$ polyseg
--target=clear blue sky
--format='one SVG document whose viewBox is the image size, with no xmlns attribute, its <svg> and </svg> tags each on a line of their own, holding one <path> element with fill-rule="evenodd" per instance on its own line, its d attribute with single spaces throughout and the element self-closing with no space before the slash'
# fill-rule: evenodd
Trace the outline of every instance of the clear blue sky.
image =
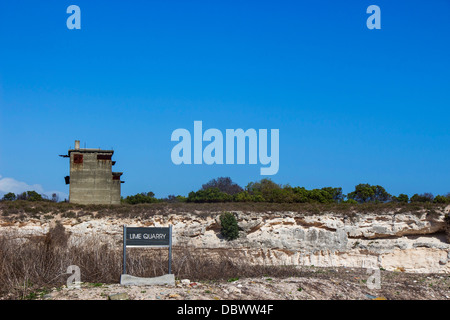
<svg viewBox="0 0 450 320">
<path fill-rule="evenodd" d="M 228 176 L 241 185 L 264 178 L 259 173 L 260 165 L 173 165 L 169 154 L 175 143 L 170 141 L 171 132 L 179 127 L 193 131 L 193 121 L 202 120 L 204 129 L 280 129 L 280 165 L 278 173 L 270 178 L 279 183 L 316 189 L 327 186 L 342 187 L 347 194 L 359 183 L 380 184 L 393 194 L 431 192 L 436 195 L 450 192 L 450 0 L 421 1 L 335 1 L 149 1 L 37 1 L 3 0 L 0 4 L 0 181 L 5 178 L 29 185 L 39 185 L 42 190 L 69 193 L 63 178 L 69 171 L 68 160 L 57 156 L 67 152 L 77 138 L 88 147 L 114 148 L 115 170 L 123 172 L 122 196 L 151 190 L 159 197 L 175 194 L 186 195 L 212 178 Z M 73 3 L 81 8 L 81 30 L 68 30 L 66 8 Z M 366 8 L 373 3 L 381 8 L 381 30 L 368 30 Z"/>
</svg>

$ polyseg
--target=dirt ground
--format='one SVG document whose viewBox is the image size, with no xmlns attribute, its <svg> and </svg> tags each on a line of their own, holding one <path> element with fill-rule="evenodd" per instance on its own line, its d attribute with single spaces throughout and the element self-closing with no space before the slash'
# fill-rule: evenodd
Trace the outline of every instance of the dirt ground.
<svg viewBox="0 0 450 320">
<path fill-rule="evenodd" d="M 282 279 L 266 277 L 239 279 L 232 279 L 220 281 L 196 282 L 186 279 L 177 280 L 175 286 L 123 286 L 119 284 L 87 283 L 81 283 L 80 288 L 69 288 L 65 286 L 37 294 L 36 299 L 65 300 L 211 300 L 374 300 L 450 300 L 450 274 L 415 274 L 407 273 L 400 271 L 392 272 L 381 270 L 377 277 L 377 271 L 363 269 L 306 267 L 304 274 L 300 277 L 282 278 Z"/>
</svg>

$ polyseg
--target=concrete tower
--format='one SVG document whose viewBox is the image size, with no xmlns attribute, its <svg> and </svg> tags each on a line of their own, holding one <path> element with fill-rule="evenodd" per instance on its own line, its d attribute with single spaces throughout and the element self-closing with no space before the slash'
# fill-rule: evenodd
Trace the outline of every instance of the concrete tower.
<svg viewBox="0 0 450 320">
<path fill-rule="evenodd" d="M 66 184 L 70 184 L 69 198 L 69 202 L 80 204 L 120 204 L 121 196 L 121 183 L 120 176 L 124 173 L 120 172 L 112 172 L 112 167 L 116 162 L 111 160 L 114 150 L 90 149 L 86 148 L 80 149 L 80 141 L 76 139 L 74 149 L 68 150 L 68 155 L 61 155 L 61 157 L 70 158 L 70 176 L 65 176 Z"/>
</svg>

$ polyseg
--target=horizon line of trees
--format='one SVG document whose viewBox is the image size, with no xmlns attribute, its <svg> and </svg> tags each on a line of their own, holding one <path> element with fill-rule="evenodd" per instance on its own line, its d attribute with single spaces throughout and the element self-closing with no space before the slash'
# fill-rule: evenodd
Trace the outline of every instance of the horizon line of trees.
<svg viewBox="0 0 450 320">
<path fill-rule="evenodd" d="M 247 202 L 293 203 L 349 203 L 353 204 L 364 203 L 384 203 L 388 202 L 401 203 L 431 203 L 450 204 L 450 193 L 435 196 L 430 193 L 415 194 L 411 197 L 402 193 L 397 196 L 390 195 L 383 186 L 364 183 L 356 185 L 354 191 L 344 195 L 341 187 L 327 187 L 309 190 L 304 187 L 277 184 L 270 179 L 266 178 L 256 182 L 251 182 L 244 188 L 233 182 L 230 177 L 220 177 L 203 184 L 201 189 L 189 193 L 187 197 L 179 195 L 170 195 L 166 198 L 156 198 L 153 192 L 140 193 L 122 198 L 122 203 L 134 204 L 145 203 L 157 203 L 161 202 L 174 203 L 186 202 L 191 203 Z M 2 201 L 24 200 L 29 201 L 44 201 L 59 202 L 58 194 L 53 194 L 51 199 L 34 191 L 27 191 L 16 195 L 11 192 L 4 195 Z"/>
<path fill-rule="evenodd" d="M 53 193 L 51 198 L 44 194 L 40 194 L 33 190 L 29 190 L 31 191 L 27 191 L 17 194 L 11 192 L 4 194 L 3 199 L 2 197 L 1 201 L 13 201 L 17 200 L 34 201 L 41 201 L 58 202 L 60 201 L 59 196 L 55 193 Z"/>
<path fill-rule="evenodd" d="M 191 191 L 187 197 L 179 195 L 170 195 L 166 198 L 156 199 L 153 192 L 141 193 L 123 198 L 122 202 L 131 204 L 144 203 L 153 203 L 162 202 L 175 203 L 179 202 L 202 203 L 237 202 L 261 202 L 284 203 L 351 203 L 355 204 L 362 203 L 384 203 L 388 202 L 403 203 L 433 203 L 450 204 L 450 193 L 443 195 L 434 195 L 430 193 L 415 194 L 410 197 L 406 194 L 401 193 L 397 197 L 390 194 L 381 185 L 371 185 L 367 183 L 362 183 L 355 186 L 355 190 L 347 194 L 344 194 L 341 187 L 326 187 L 319 189 L 313 189 L 309 190 L 304 187 L 277 184 L 270 179 L 266 178 L 256 182 L 251 182 L 244 188 L 235 183 L 228 177 L 220 177 L 211 180 L 205 184 L 197 191 Z"/>
</svg>

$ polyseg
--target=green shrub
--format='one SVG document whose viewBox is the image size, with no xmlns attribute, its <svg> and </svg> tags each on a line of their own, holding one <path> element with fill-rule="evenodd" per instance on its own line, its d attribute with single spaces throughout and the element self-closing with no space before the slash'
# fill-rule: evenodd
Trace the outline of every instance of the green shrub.
<svg viewBox="0 0 450 320">
<path fill-rule="evenodd" d="M 222 192 L 226 193 L 230 195 L 233 195 L 238 193 L 244 191 L 242 187 L 232 181 L 230 177 L 218 177 L 220 178 L 210 180 L 210 181 L 202 186 L 202 190 L 206 190 L 212 188 L 217 188 Z"/>
<path fill-rule="evenodd" d="M 224 212 L 220 217 L 221 225 L 221 233 L 224 237 L 225 239 L 229 241 L 238 238 L 239 234 L 239 229 L 236 218 L 232 213 L 228 212 Z"/>
<path fill-rule="evenodd" d="M 123 204 L 124 203 L 132 204 L 149 203 L 156 203 L 160 201 L 156 198 L 155 199 L 155 194 L 152 192 L 148 192 L 146 193 L 141 193 L 134 195 L 128 196 L 124 199 L 122 199 Z"/>
<path fill-rule="evenodd" d="M 435 203 L 439 203 L 444 204 L 450 203 L 450 198 L 445 196 L 439 195 L 438 195 L 434 198 L 433 202 Z"/>
<path fill-rule="evenodd" d="M 393 196 L 392 198 L 393 202 L 404 203 L 408 203 L 409 201 L 409 196 L 405 194 L 399 194 L 398 198 L 397 196 Z"/>
<path fill-rule="evenodd" d="M 36 201 L 40 201 L 44 200 L 42 196 L 43 195 L 41 195 L 35 191 L 26 191 L 21 194 L 17 195 L 16 198 L 18 200 Z"/>
<path fill-rule="evenodd" d="M 14 193 L 10 192 L 8 193 L 7 193 L 3 196 L 2 200 L 8 201 L 12 201 L 16 200 L 16 195 Z"/>
<path fill-rule="evenodd" d="M 347 198 L 355 200 L 359 203 L 376 202 L 376 203 L 390 201 L 392 197 L 382 186 L 376 185 L 364 184 L 362 183 L 355 186 L 355 190 L 347 194 Z"/>
<path fill-rule="evenodd" d="M 187 199 L 187 202 L 192 202 L 199 203 L 204 202 L 208 203 L 225 202 L 230 202 L 233 200 L 233 196 L 221 191 L 217 188 L 213 187 L 215 188 L 210 188 L 203 190 L 199 190 L 196 192 L 190 192 Z"/>
<path fill-rule="evenodd" d="M 424 202 L 422 203 L 429 202 L 433 202 L 434 198 L 434 196 L 430 193 L 424 193 L 422 194 L 414 194 L 410 199 L 410 201 L 411 203 L 416 202 Z"/>
</svg>

